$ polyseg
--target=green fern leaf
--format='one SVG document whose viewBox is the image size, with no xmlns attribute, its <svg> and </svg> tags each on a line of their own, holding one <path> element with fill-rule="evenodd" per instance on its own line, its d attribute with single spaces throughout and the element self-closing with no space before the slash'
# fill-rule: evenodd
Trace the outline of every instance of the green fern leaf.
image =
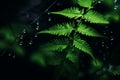
<svg viewBox="0 0 120 80">
<path fill-rule="evenodd" d="M 73 46 L 74 46 L 80 50 L 86 53 L 92 57 L 93 58 L 92 50 L 91 49 L 88 43 L 84 40 L 80 39 L 78 35 L 76 35 L 73 42 Z"/>
<path fill-rule="evenodd" d="M 61 52 L 62 51 L 67 47 L 68 41 L 67 39 L 57 39 L 55 40 L 54 40 L 50 43 L 48 43 L 44 45 L 41 47 L 42 51 L 46 52 L 51 51 L 56 51 Z"/>
<path fill-rule="evenodd" d="M 96 30 L 90 27 L 88 27 L 85 25 L 81 23 L 78 25 L 77 32 L 78 32 L 82 34 L 87 36 L 98 37 L 103 37 L 103 36 L 99 34 Z"/>
<path fill-rule="evenodd" d="M 72 62 L 75 63 L 78 61 L 78 56 L 77 55 L 70 52 L 66 55 L 66 57 L 67 59 Z"/>
<path fill-rule="evenodd" d="M 108 21 L 100 14 L 94 11 L 91 10 L 87 12 L 84 16 L 85 19 L 91 23 L 106 24 L 109 24 L 109 21 Z"/>
<path fill-rule="evenodd" d="M 80 6 L 84 7 L 91 8 L 92 4 L 92 0 L 77 0 L 77 2 Z"/>
<path fill-rule="evenodd" d="M 84 12 L 83 10 L 78 10 L 80 9 L 74 7 L 72 8 L 68 8 L 61 11 L 53 12 L 51 12 L 49 13 L 61 15 L 69 18 L 77 18 L 81 17 Z"/>
<path fill-rule="evenodd" d="M 65 23 L 63 24 L 59 24 L 52 27 L 47 30 L 44 30 L 37 33 L 48 33 L 49 34 L 61 36 L 61 35 L 65 36 L 69 36 L 73 29 L 74 25 L 69 23 Z"/>
</svg>

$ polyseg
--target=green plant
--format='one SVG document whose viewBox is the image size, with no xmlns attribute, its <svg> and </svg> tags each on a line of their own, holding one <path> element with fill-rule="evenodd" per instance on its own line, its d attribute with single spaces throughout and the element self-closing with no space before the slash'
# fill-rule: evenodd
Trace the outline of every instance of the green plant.
<svg viewBox="0 0 120 80">
<path fill-rule="evenodd" d="M 96 66 L 98 65 L 99 67 L 99 64 L 97 60 L 94 56 L 92 50 L 90 46 L 87 42 L 82 36 L 84 35 L 85 36 L 96 37 L 105 38 L 105 36 L 104 36 L 98 32 L 91 26 L 89 24 L 99 25 L 102 24 L 109 24 L 109 21 L 105 19 L 103 15 L 94 10 L 94 5 L 95 1 L 91 0 L 76 0 L 74 3 L 77 5 L 79 5 L 79 7 L 74 6 L 63 10 L 54 12 L 50 12 L 50 14 L 55 14 L 63 16 L 68 18 L 71 20 L 68 22 L 63 23 L 59 24 L 56 24 L 50 28 L 45 30 L 39 31 L 38 34 L 48 34 L 56 36 L 54 37 L 58 36 L 58 38 L 53 39 L 48 43 L 41 45 L 40 49 L 37 53 L 32 55 L 32 60 L 35 61 L 39 62 L 41 65 L 45 66 L 46 64 L 55 65 L 59 65 L 59 69 L 61 70 L 59 74 L 58 74 L 59 76 L 55 79 L 57 80 L 59 80 L 58 79 L 60 75 L 64 75 L 68 74 L 70 76 L 71 74 L 70 80 L 76 79 L 74 80 L 77 80 L 82 75 L 79 71 L 79 59 L 80 53 L 85 53 L 91 57 L 94 61 Z M 38 55 L 39 51 L 41 53 Z M 75 75 L 74 78 L 73 77 L 73 75 Z M 39 55 L 39 59 L 38 57 Z M 72 63 L 69 63 L 70 62 Z"/>
<path fill-rule="evenodd" d="M 52 42 L 46 44 L 41 47 L 42 52 L 44 53 L 48 53 L 53 52 L 53 54 L 57 52 L 63 52 L 65 56 L 64 58 L 68 59 L 69 60 L 74 63 L 74 62 L 78 62 L 77 59 L 79 55 L 80 52 L 78 50 L 82 51 L 83 52 L 88 54 L 89 55 L 95 60 L 93 53 L 90 46 L 81 36 L 82 35 L 94 37 L 104 37 L 104 36 L 97 32 L 95 29 L 88 25 L 88 23 L 93 24 L 109 24 L 109 21 L 104 18 L 104 16 L 99 13 L 95 11 L 94 10 L 94 2 L 96 1 L 90 0 L 78 0 L 74 1 L 76 2 L 74 3 L 79 5 L 79 7 L 74 7 L 76 6 L 59 11 L 55 12 L 50 12 L 50 14 L 54 14 L 61 15 L 65 17 L 70 18 L 72 21 L 64 23 L 58 24 L 46 30 L 44 30 L 37 33 L 42 34 L 49 34 L 58 36 L 63 37 L 59 39 L 55 39 L 51 41 Z"/>
</svg>

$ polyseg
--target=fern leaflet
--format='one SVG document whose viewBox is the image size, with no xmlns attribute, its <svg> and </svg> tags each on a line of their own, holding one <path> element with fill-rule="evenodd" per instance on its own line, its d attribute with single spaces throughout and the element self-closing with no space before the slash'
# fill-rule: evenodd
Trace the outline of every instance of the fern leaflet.
<svg viewBox="0 0 120 80">
<path fill-rule="evenodd" d="M 44 56 L 41 54 L 36 53 L 32 55 L 31 58 L 32 61 L 37 63 L 43 66 L 46 66 L 46 62 Z"/>
<path fill-rule="evenodd" d="M 67 23 L 63 24 L 59 24 L 52 27 L 47 30 L 44 30 L 37 33 L 48 33 L 49 34 L 61 36 L 61 35 L 68 36 L 69 36 L 73 29 L 74 25 L 72 24 Z"/>
<path fill-rule="evenodd" d="M 51 12 L 49 13 L 61 15 L 69 18 L 77 18 L 81 17 L 84 12 L 83 10 L 78 10 L 80 9 L 74 7 L 72 8 L 68 8 L 61 11 L 53 12 Z"/>
<path fill-rule="evenodd" d="M 55 40 L 54 40 L 50 43 L 48 43 L 44 45 L 41 47 L 42 51 L 47 52 L 52 51 L 56 51 L 61 52 L 62 51 L 67 47 L 68 41 L 67 39 L 57 39 Z"/>
<path fill-rule="evenodd" d="M 103 36 L 99 34 L 96 30 L 90 27 L 88 27 L 85 25 L 81 23 L 78 25 L 77 32 L 78 32 L 82 34 L 87 36 L 98 37 L 103 37 Z"/>
<path fill-rule="evenodd" d="M 84 40 L 80 39 L 78 35 L 76 35 L 73 42 L 73 46 L 74 46 L 80 50 L 86 53 L 92 57 L 93 59 L 93 55 L 90 47 L 88 43 Z"/>
<path fill-rule="evenodd" d="M 94 11 L 91 10 L 87 12 L 84 16 L 85 19 L 91 23 L 106 24 L 109 24 L 109 20 L 108 22 L 105 18 L 104 19 L 102 15 Z"/>
<path fill-rule="evenodd" d="M 80 6 L 90 8 L 92 4 L 92 0 L 77 0 L 77 2 Z"/>
<path fill-rule="evenodd" d="M 76 63 L 78 60 L 78 56 L 76 54 L 69 52 L 68 52 L 66 56 L 67 59 L 74 63 Z"/>
</svg>

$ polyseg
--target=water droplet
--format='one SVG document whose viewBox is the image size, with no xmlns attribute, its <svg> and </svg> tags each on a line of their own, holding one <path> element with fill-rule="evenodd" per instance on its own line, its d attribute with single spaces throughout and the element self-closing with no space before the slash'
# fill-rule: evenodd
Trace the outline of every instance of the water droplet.
<svg viewBox="0 0 120 80">
<path fill-rule="evenodd" d="M 23 35 L 22 36 L 21 34 L 20 39 L 23 39 Z"/>
<path fill-rule="evenodd" d="M 102 45 L 103 48 L 105 45 Z"/>
<path fill-rule="evenodd" d="M 118 5 L 115 5 L 114 8 L 115 11 L 118 7 Z"/>
<path fill-rule="evenodd" d="M 37 25 L 36 30 L 39 30 L 39 26 L 38 27 Z"/>
<path fill-rule="evenodd" d="M 38 20 L 36 24 L 38 27 L 39 23 Z"/>
<path fill-rule="evenodd" d="M 84 21 L 87 22 L 87 20 Z"/>
<path fill-rule="evenodd" d="M 13 56 L 14 60 L 16 56 L 14 54 Z"/>
<path fill-rule="evenodd" d="M 49 11 L 47 14 L 50 15 Z"/>
<path fill-rule="evenodd" d="M 38 37 L 38 35 L 36 33 L 34 37 Z"/>
<path fill-rule="evenodd" d="M 23 45 L 23 41 L 22 43 L 21 41 L 19 45 Z"/>
<path fill-rule="evenodd" d="M 114 33 L 112 31 L 109 33 Z"/>
<path fill-rule="evenodd" d="M 105 42 L 102 42 L 103 45 Z"/>
<path fill-rule="evenodd" d="M 28 43 L 31 45 L 32 45 L 32 40 Z"/>
<path fill-rule="evenodd" d="M 98 3 L 101 3 L 101 1 L 98 1 Z"/>
<path fill-rule="evenodd" d="M 8 55 L 9 56 L 11 56 L 10 52 Z"/>
<path fill-rule="evenodd" d="M 106 33 L 107 32 L 102 33 L 105 35 Z"/>
<path fill-rule="evenodd" d="M 23 29 L 23 33 L 25 34 L 26 33 L 26 29 Z"/>
<path fill-rule="evenodd" d="M 51 18 L 48 18 L 49 23 L 51 20 Z"/>
<path fill-rule="evenodd" d="M 109 39 L 112 41 L 115 39 L 113 38 Z"/>
</svg>

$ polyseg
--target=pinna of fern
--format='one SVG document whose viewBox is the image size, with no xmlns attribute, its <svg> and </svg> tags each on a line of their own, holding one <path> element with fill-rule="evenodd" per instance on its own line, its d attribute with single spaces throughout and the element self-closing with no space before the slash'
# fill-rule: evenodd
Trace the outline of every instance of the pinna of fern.
<svg viewBox="0 0 120 80">
<path fill-rule="evenodd" d="M 73 29 L 74 25 L 75 24 L 69 23 L 65 23 L 61 24 L 58 24 L 52 27 L 47 30 L 44 30 L 37 33 L 45 33 L 55 35 L 60 36 L 64 35 L 62 36 L 69 36 Z"/>
</svg>

